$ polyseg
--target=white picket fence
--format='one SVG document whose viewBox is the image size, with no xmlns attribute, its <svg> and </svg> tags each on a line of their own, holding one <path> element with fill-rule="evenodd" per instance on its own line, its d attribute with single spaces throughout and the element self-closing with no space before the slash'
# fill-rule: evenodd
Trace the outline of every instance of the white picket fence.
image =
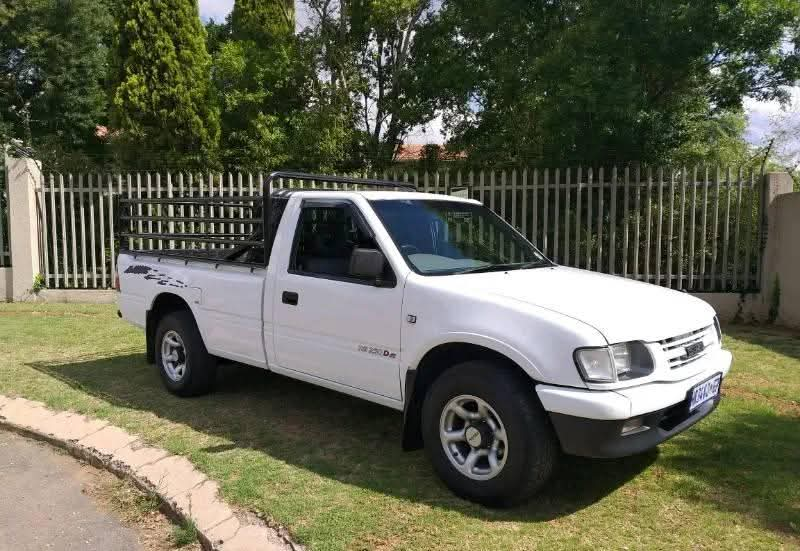
<svg viewBox="0 0 800 551">
<path fill-rule="evenodd" d="M 615 274 L 673 288 L 694 291 L 758 291 L 762 248 L 761 175 L 732 169 L 591 169 L 575 168 L 421 172 L 413 171 L 368 176 L 415 183 L 420 191 L 441 194 L 456 193 L 478 199 L 512 224 L 550 258 L 560 264 Z M 50 288 L 109 288 L 113 283 L 116 255 L 114 197 L 145 198 L 174 197 L 224 197 L 259 194 L 265 174 L 229 173 L 207 173 L 53 174 L 46 174 L 38 191 L 43 273 Z M 151 233 L 185 232 L 191 224 L 191 211 L 156 213 L 176 217 L 174 221 L 138 221 Z M 133 238 L 125 246 L 136 250 L 183 247 L 180 243 Z M 242 215 L 237 208 L 220 208 L 215 216 L 226 221 L 216 226 L 222 234 Z M 281 181 L 277 187 L 306 187 L 302 181 Z M 316 188 L 340 189 L 332 183 Z M 152 212 L 136 213 L 151 216 Z"/>
</svg>

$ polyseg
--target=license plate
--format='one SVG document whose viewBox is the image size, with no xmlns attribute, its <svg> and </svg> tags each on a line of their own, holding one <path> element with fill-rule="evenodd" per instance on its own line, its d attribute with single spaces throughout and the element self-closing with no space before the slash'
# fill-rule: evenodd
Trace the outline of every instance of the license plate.
<svg viewBox="0 0 800 551">
<path fill-rule="evenodd" d="M 693 411 L 702 404 L 717 397 L 719 393 L 721 384 L 722 374 L 716 374 L 711 378 L 694 386 L 689 392 L 689 412 Z"/>
</svg>

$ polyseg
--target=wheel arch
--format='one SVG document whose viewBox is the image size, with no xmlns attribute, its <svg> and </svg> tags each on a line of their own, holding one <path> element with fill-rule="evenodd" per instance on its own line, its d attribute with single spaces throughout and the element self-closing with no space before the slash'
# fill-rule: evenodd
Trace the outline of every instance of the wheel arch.
<svg viewBox="0 0 800 551">
<path fill-rule="evenodd" d="M 186 299 L 177 294 L 168 292 L 157 294 L 146 313 L 145 326 L 147 362 L 152 363 L 155 361 L 155 353 L 154 342 L 156 329 L 161 318 L 168 313 L 180 310 L 184 310 L 190 313 L 194 319 L 194 314 Z"/>
<path fill-rule="evenodd" d="M 504 366 L 512 372 L 524 377 L 535 384 L 536 379 L 514 359 L 504 352 L 483 343 L 479 344 L 465 340 L 459 340 L 442 343 L 432 347 L 425 353 L 413 369 L 409 369 L 405 374 L 402 446 L 405 451 L 421 449 L 423 445 L 421 426 L 421 415 L 422 405 L 427 391 L 439 376 L 454 366 L 467 361 L 476 360 L 485 360 Z"/>
</svg>

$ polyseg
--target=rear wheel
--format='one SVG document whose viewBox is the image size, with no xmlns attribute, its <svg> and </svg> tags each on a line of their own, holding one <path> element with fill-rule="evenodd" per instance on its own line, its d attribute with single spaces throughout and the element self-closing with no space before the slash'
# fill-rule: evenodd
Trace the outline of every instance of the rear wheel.
<svg viewBox="0 0 800 551">
<path fill-rule="evenodd" d="M 154 341 L 156 365 L 159 369 L 163 383 L 170 392 L 180 396 L 192 396 L 209 392 L 213 386 L 216 375 L 216 360 L 206 349 L 191 313 L 184 310 L 179 310 L 164 315 L 158 324 Z"/>
<path fill-rule="evenodd" d="M 453 492 L 467 499 L 491 506 L 509 506 L 525 500 L 535 493 L 552 475 L 559 454 L 557 441 L 546 414 L 534 396 L 532 382 L 501 365 L 486 361 L 469 361 L 448 369 L 431 386 L 423 404 L 422 420 L 425 448 L 436 472 Z"/>
</svg>

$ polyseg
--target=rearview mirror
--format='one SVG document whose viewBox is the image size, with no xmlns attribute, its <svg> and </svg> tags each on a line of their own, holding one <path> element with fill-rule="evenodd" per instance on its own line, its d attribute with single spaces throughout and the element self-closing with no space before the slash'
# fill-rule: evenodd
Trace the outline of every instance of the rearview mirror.
<svg viewBox="0 0 800 551">
<path fill-rule="evenodd" d="M 384 271 L 385 262 L 385 258 L 382 252 L 376 249 L 356 248 L 352 252 L 348 272 L 350 276 L 361 279 L 372 280 L 379 284 Z"/>
</svg>

